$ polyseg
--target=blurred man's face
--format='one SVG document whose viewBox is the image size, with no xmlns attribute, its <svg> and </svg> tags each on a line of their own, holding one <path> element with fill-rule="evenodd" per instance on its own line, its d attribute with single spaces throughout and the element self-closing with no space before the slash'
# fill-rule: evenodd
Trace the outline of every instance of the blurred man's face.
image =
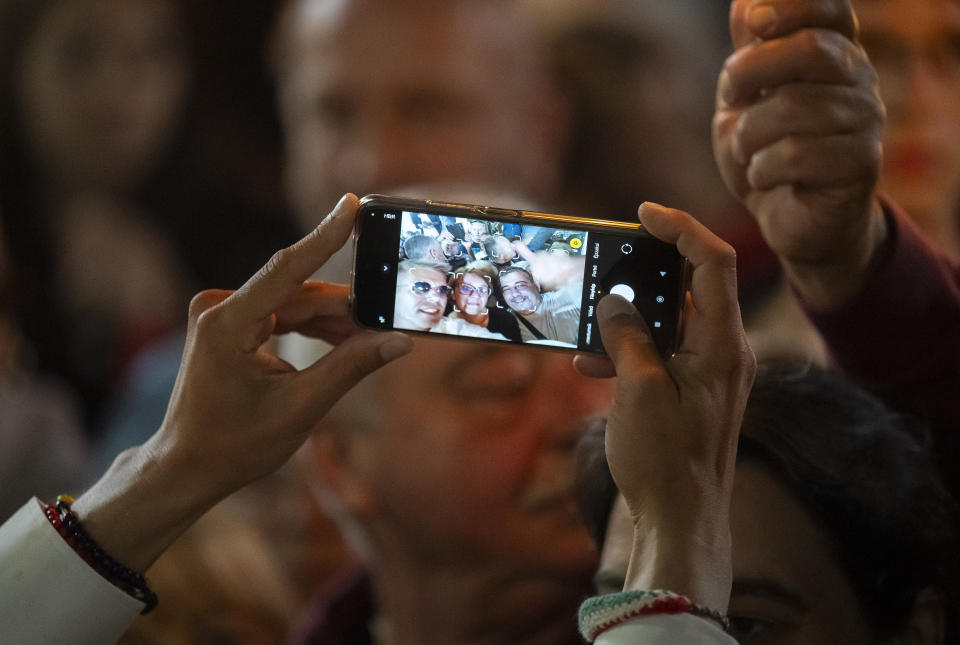
<svg viewBox="0 0 960 645">
<path fill-rule="evenodd" d="M 426 247 L 426 252 L 420 257 L 412 257 L 409 259 L 426 262 L 441 263 L 446 262 L 446 256 L 440 241 L 432 238 L 428 238 Z"/>
<path fill-rule="evenodd" d="M 405 271 L 398 276 L 397 285 L 394 325 L 399 328 L 404 329 L 425 331 L 430 329 L 439 322 L 445 311 L 449 289 L 445 275 L 439 271 L 427 268 L 418 268 Z"/>
<path fill-rule="evenodd" d="M 504 298 L 510 307 L 521 314 L 530 314 L 535 312 L 541 301 L 541 295 L 538 287 L 524 271 L 511 271 L 500 276 L 500 283 Z"/>
<path fill-rule="evenodd" d="M 475 221 L 470 223 L 470 234 L 474 241 L 482 241 L 487 234 L 486 225 L 482 222 Z"/>
<path fill-rule="evenodd" d="M 430 248 L 429 255 L 433 262 L 441 263 L 446 261 L 446 254 L 444 253 L 442 245 L 438 242 L 435 242 Z"/>
<path fill-rule="evenodd" d="M 575 507 L 573 447 L 587 421 L 603 415 L 610 406 L 613 380 L 588 379 L 575 372 L 569 355 L 447 340 L 417 339 L 413 352 L 381 372 L 382 426 L 373 434 L 377 512 L 389 529 L 391 544 L 436 561 L 555 575 L 588 575 L 595 565 L 595 551 Z"/>
<path fill-rule="evenodd" d="M 516 252 L 513 247 L 507 239 L 503 237 L 497 237 L 494 252 L 490 259 L 497 264 L 505 264 L 510 262 L 516 256 Z"/>
<path fill-rule="evenodd" d="M 428 183 L 483 182 L 538 195 L 550 190 L 557 169 L 545 107 L 551 101 L 544 75 L 535 63 L 533 39 L 512 16 L 511 3 L 478 3 L 442 0 L 393 1 L 389 0 L 307 0 L 300 2 L 287 41 L 280 78 L 281 110 L 288 142 L 287 181 L 290 195 L 305 224 L 312 228 L 322 214 L 344 193 L 389 192 L 391 188 Z"/>
<path fill-rule="evenodd" d="M 923 218 L 948 216 L 955 218 L 960 197 L 960 4 L 953 0 L 860 0 L 854 3 L 860 22 L 863 44 L 878 72 L 881 94 L 888 111 L 881 186 L 927 228 Z"/>
<path fill-rule="evenodd" d="M 449 232 L 445 231 L 440 235 L 439 239 L 444 256 L 448 258 L 456 256 L 460 254 L 460 243 Z"/>
</svg>

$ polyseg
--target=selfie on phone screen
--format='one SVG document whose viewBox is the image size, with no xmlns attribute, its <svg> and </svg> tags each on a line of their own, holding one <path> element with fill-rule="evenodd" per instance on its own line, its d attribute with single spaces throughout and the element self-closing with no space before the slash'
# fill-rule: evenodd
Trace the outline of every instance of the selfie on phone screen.
<svg viewBox="0 0 960 645">
<path fill-rule="evenodd" d="M 504 341 L 544 342 L 576 347 L 579 332 L 585 260 L 582 254 L 587 233 L 445 216 L 433 216 L 405 211 L 401 215 L 401 234 L 394 318 L 395 328 L 486 338 Z M 470 231 L 469 236 L 457 237 L 461 231 Z"/>
<path fill-rule="evenodd" d="M 635 303 L 649 320 L 655 340 L 665 353 L 673 346 L 678 328 L 685 261 L 673 247 L 634 229 L 618 230 L 605 224 L 577 226 L 577 219 L 554 215 L 557 224 L 533 212 L 520 215 L 496 217 L 469 208 L 434 208 L 427 203 L 401 204 L 385 199 L 366 203 L 359 216 L 354 278 L 354 305 L 358 321 L 368 327 L 599 352 L 603 351 L 595 319 L 596 303 L 606 293 L 615 293 Z"/>
</svg>

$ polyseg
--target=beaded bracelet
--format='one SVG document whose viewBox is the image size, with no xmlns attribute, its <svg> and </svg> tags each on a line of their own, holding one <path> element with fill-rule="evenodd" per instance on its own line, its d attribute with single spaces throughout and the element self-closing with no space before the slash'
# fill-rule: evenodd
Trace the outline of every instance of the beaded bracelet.
<svg viewBox="0 0 960 645">
<path fill-rule="evenodd" d="M 644 591 L 640 590 L 615 593 L 592 597 L 583 602 L 579 611 L 579 625 L 582 636 L 591 643 L 602 633 L 631 619 L 647 615 L 688 613 L 714 621 L 725 631 L 729 630 L 730 620 L 720 612 L 696 604 L 687 597 L 670 591 L 660 590 Z"/>
<path fill-rule="evenodd" d="M 146 579 L 140 574 L 120 564 L 102 550 L 81 525 L 78 516 L 70 509 L 74 499 L 68 495 L 58 495 L 56 503 L 45 505 L 44 513 L 50 523 L 81 558 L 109 582 L 146 605 L 140 614 L 146 614 L 153 610 L 158 603 L 157 595 L 149 588 Z"/>
</svg>

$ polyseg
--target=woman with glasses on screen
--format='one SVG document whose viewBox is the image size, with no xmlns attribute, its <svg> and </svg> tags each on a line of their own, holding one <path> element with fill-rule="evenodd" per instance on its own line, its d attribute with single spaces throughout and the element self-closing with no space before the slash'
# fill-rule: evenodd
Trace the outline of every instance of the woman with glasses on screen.
<svg viewBox="0 0 960 645">
<path fill-rule="evenodd" d="M 495 282 L 496 268 L 490 261 L 473 261 L 452 275 L 450 284 L 454 303 L 453 310 L 449 315 L 449 319 L 461 319 L 474 325 L 482 327 L 513 342 L 521 342 L 521 337 L 519 324 L 514 316 L 505 308 L 498 308 L 493 286 Z"/>
</svg>

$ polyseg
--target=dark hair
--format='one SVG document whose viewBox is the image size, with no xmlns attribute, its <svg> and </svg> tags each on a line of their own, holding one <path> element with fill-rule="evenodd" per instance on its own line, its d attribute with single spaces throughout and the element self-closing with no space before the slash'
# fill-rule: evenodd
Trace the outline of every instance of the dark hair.
<svg viewBox="0 0 960 645">
<path fill-rule="evenodd" d="M 883 633 L 891 632 L 907 618 L 919 591 L 931 585 L 947 598 L 957 576 L 947 573 L 954 566 L 958 520 L 957 506 L 940 481 L 929 448 L 926 428 L 914 419 L 894 413 L 877 398 L 834 375 L 816 369 L 772 369 L 751 394 L 741 430 L 738 460 L 763 463 L 807 508 L 833 538 L 840 562 L 868 618 Z M 955 605 L 946 603 L 949 612 Z"/>
<path fill-rule="evenodd" d="M 889 410 L 879 399 L 835 375 L 810 366 L 778 365 L 762 368 L 747 403 L 739 443 L 738 462 L 760 463 L 804 505 L 832 539 L 839 561 L 858 598 L 865 616 L 880 633 L 892 633 L 908 617 L 919 591 L 931 586 L 941 594 L 948 616 L 948 635 L 956 633 L 956 549 L 958 545 L 958 506 L 938 478 L 922 424 Z M 616 491 L 603 454 L 603 433 L 594 433 L 582 440 L 578 458 L 578 495 L 591 533 L 601 544 Z"/>
</svg>

